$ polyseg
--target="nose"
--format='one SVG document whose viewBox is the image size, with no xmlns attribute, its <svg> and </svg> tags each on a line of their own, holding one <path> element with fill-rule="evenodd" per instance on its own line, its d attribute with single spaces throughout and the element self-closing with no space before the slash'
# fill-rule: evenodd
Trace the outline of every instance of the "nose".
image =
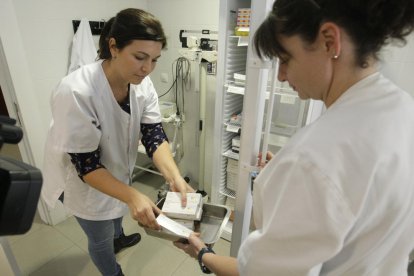
<svg viewBox="0 0 414 276">
<path fill-rule="evenodd" d="M 279 64 L 279 68 L 277 77 L 280 82 L 283 82 L 287 80 L 286 67 L 284 64 Z"/>
<path fill-rule="evenodd" d="M 152 70 L 152 60 L 150 59 L 146 59 L 143 63 L 141 69 L 142 71 L 146 73 L 150 73 Z"/>
</svg>

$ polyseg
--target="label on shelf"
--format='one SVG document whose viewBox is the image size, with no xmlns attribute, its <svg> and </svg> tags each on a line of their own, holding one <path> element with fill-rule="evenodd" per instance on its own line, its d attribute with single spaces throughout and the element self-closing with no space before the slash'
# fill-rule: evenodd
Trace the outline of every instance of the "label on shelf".
<svg viewBox="0 0 414 276">
<path fill-rule="evenodd" d="M 244 95 L 242 94 L 244 94 L 245 88 L 243 87 L 231 85 L 228 85 L 227 90 L 227 92 L 238 94 Z"/>
<path fill-rule="evenodd" d="M 241 127 L 237 125 L 227 124 L 226 127 L 226 131 L 237 133 L 238 133 Z"/>
<path fill-rule="evenodd" d="M 235 80 L 240 80 L 245 81 L 246 79 L 246 75 L 241 73 L 234 73 L 233 76 Z"/>
</svg>

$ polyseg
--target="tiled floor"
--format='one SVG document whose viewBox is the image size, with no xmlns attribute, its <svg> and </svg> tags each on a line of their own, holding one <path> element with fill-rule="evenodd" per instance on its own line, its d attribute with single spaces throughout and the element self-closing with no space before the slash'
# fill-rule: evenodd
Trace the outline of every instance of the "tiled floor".
<svg viewBox="0 0 414 276">
<path fill-rule="evenodd" d="M 87 241 L 85 235 L 76 221 L 73 217 L 55 226 L 45 225 L 37 215 L 30 231 L 24 235 L 10 236 L 8 240 L 19 267 L 23 275 L 44 276 L 78 275 L 91 276 L 100 274 L 91 261 L 87 251 Z M 197 262 L 175 247 L 171 242 L 146 235 L 143 229 L 128 215 L 124 218 L 123 225 L 126 234 L 139 231 L 142 236 L 141 242 L 137 245 L 124 250 L 117 254 L 118 261 L 121 265 L 125 275 L 160 276 L 169 275 L 173 276 L 202 275 Z M 136 178 L 135 187 L 155 200 L 158 190 L 164 183 L 161 177 L 153 174 L 145 173 Z M 214 246 L 216 254 L 229 255 L 230 242 L 220 239 Z"/>
</svg>

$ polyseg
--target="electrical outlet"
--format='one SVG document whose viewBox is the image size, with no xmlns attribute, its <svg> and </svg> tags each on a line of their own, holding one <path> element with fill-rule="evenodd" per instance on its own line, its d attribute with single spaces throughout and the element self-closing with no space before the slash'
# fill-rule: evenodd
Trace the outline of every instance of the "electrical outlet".
<svg viewBox="0 0 414 276">
<path fill-rule="evenodd" d="M 166 73 L 161 73 L 160 78 L 161 82 L 166 83 L 168 83 L 168 74 Z"/>
</svg>

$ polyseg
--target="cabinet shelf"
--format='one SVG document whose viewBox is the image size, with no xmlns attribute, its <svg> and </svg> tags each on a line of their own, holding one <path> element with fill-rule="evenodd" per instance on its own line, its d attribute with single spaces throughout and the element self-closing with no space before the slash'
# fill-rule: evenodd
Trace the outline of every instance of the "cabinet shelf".
<svg viewBox="0 0 414 276">
<path fill-rule="evenodd" d="M 229 197 L 235 199 L 236 197 L 236 192 L 230 189 L 228 189 L 227 187 L 225 188 L 224 189 L 220 191 L 220 193 L 227 197 Z"/>
<path fill-rule="evenodd" d="M 291 88 L 277 87 L 275 90 L 274 95 L 278 95 L 282 97 L 282 103 L 288 103 L 293 102 L 299 97 L 297 93 L 292 89 Z M 229 93 L 243 95 L 245 94 L 245 87 L 240 85 L 236 85 L 233 81 L 230 81 L 226 86 L 225 84 L 226 90 Z M 266 90 L 266 101 L 267 99 L 268 101 L 270 92 Z"/>
<path fill-rule="evenodd" d="M 238 40 L 237 45 L 237 46 L 241 47 L 239 46 L 248 46 L 249 42 L 249 36 L 236 36 L 232 35 L 234 36 L 230 36 L 230 38 L 233 38 Z"/>
<path fill-rule="evenodd" d="M 227 90 L 225 90 L 229 93 L 237 94 L 240 95 L 244 95 L 245 91 L 245 87 L 243 86 L 239 86 L 232 84 L 228 84 L 227 86 Z"/>
<path fill-rule="evenodd" d="M 226 126 L 225 130 L 229 132 L 236 133 L 240 134 L 241 128 L 241 124 L 229 123 L 228 121 L 223 124 Z"/>
<path fill-rule="evenodd" d="M 227 150 L 227 151 L 223 153 L 223 156 L 236 160 L 239 160 L 239 154 L 234 152 L 231 149 Z"/>
</svg>

